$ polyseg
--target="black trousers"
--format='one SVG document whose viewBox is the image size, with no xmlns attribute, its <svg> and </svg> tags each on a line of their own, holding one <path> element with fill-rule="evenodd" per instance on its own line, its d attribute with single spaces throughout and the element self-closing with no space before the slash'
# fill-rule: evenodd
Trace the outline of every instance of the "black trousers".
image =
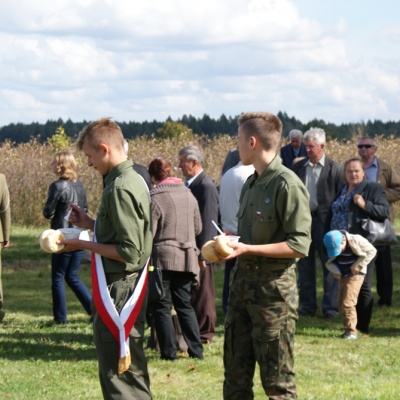
<svg viewBox="0 0 400 400">
<path fill-rule="evenodd" d="M 177 342 L 175 329 L 171 313 L 171 304 L 173 304 L 182 330 L 182 334 L 188 346 L 188 352 L 189 356 L 201 359 L 203 358 L 203 347 L 201 343 L 199 328 L 194 309 L 191 303 L 191 288 L 193 275 L 187 272 L 169 271 L 163 270 L 162 272 L 165 294 L 164 299 L 153 305 L 154 322 L 161 353 L 161 358 L 172 360 L 177 358 Z"/>
<path fill-rule="evenodd" d="M 393 281 L 392 261 L 391 250 L 391 246 L 383 246 L 381 247 L 377 247 L 378 252 L 375 261 L 376 273 L 377 287 L 377 291 L 379 298 L 378 304 L 390 306 L 392 303 Z"/>
<path fill-rule="evenodd" d="M 361 287 L 356 307 L 357 315 L 357 330 L 358 330 L 364 333 L 369 333 L 369 325 L 371 320 L 373 307 L 372 282 L 374 260 L 373 259 L 369 265 L 368 264 L 367 272 L 364 278 L 364 281 Z"/>
</svg>

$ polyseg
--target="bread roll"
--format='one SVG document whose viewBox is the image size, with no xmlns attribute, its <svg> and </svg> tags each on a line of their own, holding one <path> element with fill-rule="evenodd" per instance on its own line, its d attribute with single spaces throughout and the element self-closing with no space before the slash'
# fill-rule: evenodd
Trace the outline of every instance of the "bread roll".
<svg viewBox="0 0 400 400">
<path fill-rule="evenodd" d="M 208 261 L 211 262 L 219 262 L 220 258 L 218 254 L 215 249 L 215 242 L 214 240 L 210 240 L 203 245 L 201 251 L 202 256 Z"/>
<path fill-rule="evenodd" d="M 228 245 L 229 241 L 230 241 L 228 237 L 225 235 L 220 235 L 216 237 L 215 242 L 215 250 L 224 257 L 225 257 L 229 255 L 233 252 L 233 248 Z"/>
<path fill-rule="evenodd" d="M 41 235 L 39 240 L 40 246 L 43 250 L 49 253 L 54 253 L 59 251 L 63 249 L 65 245 L 58 245 L 56 242 L 59 240 L 64 240 L 64 236 L 62 232 L 58 230 L 50 229 L 49 230 L 45 230 Z"/>
</svg>

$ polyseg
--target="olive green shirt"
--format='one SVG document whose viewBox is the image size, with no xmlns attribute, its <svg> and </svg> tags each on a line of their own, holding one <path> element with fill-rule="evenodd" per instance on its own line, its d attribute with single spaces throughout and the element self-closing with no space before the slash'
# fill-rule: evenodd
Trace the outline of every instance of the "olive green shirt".
<svg viewBox="0 0 400 400">
<path fill-rule="evenodd" d="M 148 191 L 142 179 L 133 169 L 131 160 L 127 160 L 116 166 L 109 172 L 104 181 L 105 185 L 96 221 L 95 230 L 97 243 L 115 244 L 119 255 L 124 259 L 126 263 L 103 257 L 102 260 L 105 273 L 133 272 L 142 268 L 150 255 L 152 247 L 151 218 L 150 200 Z"/>
<path fill-rule="evenodd" d="M 256 172 L 248 178 L 242 189 L 240 200 L 240 206 L 238 214 L 238 234 L 242 243 L 257 245 L 284 242 L 292 249 L 307 257 L 311 240 L 311 218 L 309 204 L 309 196 L 306 188 L 294 172 L 282 165 L 281 158 L 277 155 L 259 177 Z M 247 260 L 257 262 L 279 262 L 286 263 L 295 262 L 296 259 L 271 258 L 249 255 L 242 255 L 239 260 Z"/>
</svg>

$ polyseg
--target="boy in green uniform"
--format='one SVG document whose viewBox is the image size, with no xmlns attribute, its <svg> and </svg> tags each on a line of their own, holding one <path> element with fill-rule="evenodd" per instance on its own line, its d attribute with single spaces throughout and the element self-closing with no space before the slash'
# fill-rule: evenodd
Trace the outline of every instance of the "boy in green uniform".
<svg viewBox="0 0 400 400">
<path fill-rule="evenodd" d="M 79 249 L 86 249 L 100 255 L 94 265 L 102 265 L 106 282 L 102 290 L 108 291 L 117 312 L 114 319 L 118 320 L 123 308 L 140 282 L 139 276 L 151 253 L 152 245 L 150 201 L 148 191 L 143 181 L 132 168 L 132 161 L 127 159 L 124 149 L 124 140 L 120 127 L 109 119 L 103 118 L 86 126 L 79 135 L 77 145 L 78 149 L 82 150 L 87 158 L 89 167 L 96 169 L 102 176 L 106 175 L 104 189 L 96 220 L 92 219 L 77 206 L 71 205 L 73 210 L 69 219 L 74 225 L 94 231 L 96 238 L 95 243 L 76 239 L 59 242 L 65 245 L 64 251 L 71 251 Z M 128 355 L 126 365 L 120 368 L 120 343 L 111 332 L 110 323 L 102 312 L 102 304 L 97 302 L 94 288 L 93 292 L 96 308 L 93 320 L 94 337 L 99 365 L 99 376 L 104 399 L 135 399 L 146 400 L 151 399 L 149 376 L 143 346 L 145 311 L 145 301 L 129 334 Z M 132 360 L 129 364 L 129 356 Z"/>
<path fill-rule="evenodd" d="M 239 243 L 230 245 L 235 249 L 227 259 L 238 257 L 238 261 L 232 272 L 229 303 L 225 323 L 224 357 L 225 377 L 223 391 L 224 399 L 236 399 L 245 400 L 254 398 L 252 387 L 256 361 L 259 365 L 261 381 L 265 392 L 271 399 L 297 399 L 295 376 L 293 371 L 294 357 L 294 339 L 298 302 L 295 268 L 296 259 L 306 256 L 310 245 L 310 235 L 311 219 L 307 189 L 296 175 L 282 164 L 277 152 L 282 132 L 282 123 L 275 115 L 262 112 L 241 114 L 238 121 L 238 147 L 241 161 L 245 165 L 253 164 L 256 172 L 249 177 L 242 190 L 238 215 L 238 234 L 241 238 Z"/>
</svg>

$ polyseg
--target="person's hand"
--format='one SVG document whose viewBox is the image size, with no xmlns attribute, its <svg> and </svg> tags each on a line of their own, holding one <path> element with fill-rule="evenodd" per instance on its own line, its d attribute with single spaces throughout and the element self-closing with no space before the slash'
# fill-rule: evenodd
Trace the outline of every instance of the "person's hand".
<svg viewBox="0 0 400 400">
<path fill-rule="evenodd" d="M 354 275 L 357 275 L 361 270 L 361 266 L 359 265 L 355 265 L 357 266 L 353 266 L 351 269 L 351 273 Z"/>
<path fill-rule="evenodd" d="M 341 278 L 341 276 L 342 275 L 338 274 L 333 273 L 334 278 L 338 280 L 342 279 Z"/>
<path fill-rule="evenodd" d="M 228 242 L 227 244 L 231 247 L 233 248 L 233 252 L 229 255 L 225 257 L 222 257 L 221 255 L 221 261 L 225 261 L 239 256 L 245 253 L 246 247 L 247 245 L 241 242 Z"/>
<path fill-rule="evenodd" d="M 59 240 L 55 243 L 59 245 L 64 245 L 64 248 L 61 250 L 57 252 L 57 254 L 60 253 L 70 252 L 83 249 L 82 244 L 84 241 L 77 239 L 66 239 L 62 240 Z"/>
<path fill-rule="evenodd" d="M 355 194 L 353 197 L 354 204 L 355 204 L 362 209 L 365 209 L 365 205 L 366 205 L 364 198 L 359 194 Z"/>
<path fill-rule="evenodd" d="M 206 261 L 201 259 L 202 258 L 198 258 L 198 263 L 200 270 L 202 270 L 206 268 L 207 266 Z"/>
<path fill-rule="evenodd" d="M 70 204 L 66 210 L 67 214 L 71 211 L 68 221 L 74 225 L 79 227 L 81 228 L 93 230 L 94 224 L 93 220 L 87 215 L 85 211 L 78 206 L 73 204 Z"/>
</svg>

